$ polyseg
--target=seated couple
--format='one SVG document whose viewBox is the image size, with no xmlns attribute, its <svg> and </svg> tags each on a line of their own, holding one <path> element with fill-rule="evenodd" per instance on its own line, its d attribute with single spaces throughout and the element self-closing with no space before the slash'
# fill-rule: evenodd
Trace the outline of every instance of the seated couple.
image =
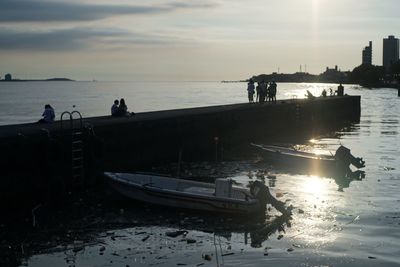
<svg viewBox="0 0 400 267">
<path fill-rule="evenodd" d="M 114 116 L 118 117 L 123 116 L 131 116 L 135 114 L 134 112 L 130 113 L 129 111 L 128 113 L 128 109 L 124 99 L 122 97 L 120 101 L 116 100 L 115 100 L 113 105 L 111 108 L 111 115 Z"/>
</svg>

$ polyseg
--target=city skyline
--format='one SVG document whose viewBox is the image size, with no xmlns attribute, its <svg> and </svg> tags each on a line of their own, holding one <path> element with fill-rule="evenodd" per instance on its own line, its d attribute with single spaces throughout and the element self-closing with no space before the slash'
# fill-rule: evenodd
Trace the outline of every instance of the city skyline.
<svg viewBox="0 0 400 267">
<path fill-rule="evenodd" d="M 57 77 L 66 77 L 78 80 L 119 80 L 123 81 L 138 80 L 144 81 L 165 80 L 233 80 L 263 73 L 281 72 L 292 73 L 299 70 L 299 65 L 306 65 L 309 73 L 320 73 L 328 66 L 339 65 L 343 71 L 350 70 L 361 64 L 360 52 L 368 41 L 372 41 L 374 45 L 372 64 L 382 66 L 382 39 L 390 35 L 399 36 L 398 27 L 400 20 L 395 12 L 400 4 L 396 0 L 337 1 L 317 0 L 276 2 L 272 1 L 253 1 L 247 2 L 220 0 L 198 1 L 153 1 L 144 3 L 136 1 L 106 1 L 4 0 L 0 12 L 0 74 L 11 73 L 13 77 L 23 79 Z"/>
</svg>

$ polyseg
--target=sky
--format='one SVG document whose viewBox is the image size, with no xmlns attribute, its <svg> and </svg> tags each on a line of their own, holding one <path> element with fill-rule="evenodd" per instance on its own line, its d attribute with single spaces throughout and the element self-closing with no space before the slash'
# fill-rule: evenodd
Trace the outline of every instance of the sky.
<svg viewBox="0 0 400 267">
<path fill-rule="evenodd" d="M 212 81 L 245 79 L 254 75 L 273 72 L 292 73 L 301 70 L 316 74 L 323 72 L 327 66 L 332 67 L 336 65 L 342 70 L 350 70 L 361 64 L 361 52 L 369 41 L 373 41 L 373 64 L 382 66 L 382 39 L 390 35 L 400 36 L 399 0 L 225 0 L 149 0 L 145 1 L 129 0 L 0 0 L 0 77 L 10 72 L 14 78 L 26 79 L 64 77 L 80 80 L 119 81 Z"/>
</svg>

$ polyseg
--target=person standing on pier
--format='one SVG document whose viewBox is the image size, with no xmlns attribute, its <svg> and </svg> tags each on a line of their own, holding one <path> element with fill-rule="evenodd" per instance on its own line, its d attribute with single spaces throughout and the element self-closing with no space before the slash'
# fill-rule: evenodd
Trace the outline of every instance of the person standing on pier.
<svg viewBox="0 0 400 267">
<path fill-rule="evenodd" d="M 268 82 L 268 87 L 267 91 L 268 101 L 269 102 L 273 101 L 272 86 L 272 82 L 270 82 L 269 84 Z"/>
<path fill-rule="evenodd" d="M 341 82 L 337 89 L 336 91 L 337 95 L 338 96 L 343 96 L 344 94 L 344 88 Z"/>
<path fill-rule="evenodd" d="M 254 103 L 254 97 L 255 89 L 254 82 L 251 78 L 248 83 L 247 92 L 248 90 L 248 95 L 249 103 Z"/>
<path fill-rule="evenodd" d="M 277 85 L 275 81 L 272 81 L 270 88 L 271 93 L 272 97 L 272 102 L 276 104 L 276 99 L 277 89 Z"/>
<path fill-rule="evenodd" d="M 259 92 L 260 90 L 259 97 L 259 101 L 260 103 L 264 103 L 266 98 L 267 88 L 267 87 L 263 79 L 260 84 L 259 82 L 259 88 L 260 86 Z"/>
</svg>

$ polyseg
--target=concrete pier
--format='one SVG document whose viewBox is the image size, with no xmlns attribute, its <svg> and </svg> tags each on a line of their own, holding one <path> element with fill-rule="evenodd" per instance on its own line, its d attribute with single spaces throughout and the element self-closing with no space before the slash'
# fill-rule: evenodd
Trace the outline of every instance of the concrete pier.
<svg viewBox="0 0 400 267">
<path fill-rule="evenodd" d="M 327 130 L 339 129 L 350 122 L 358 122 L 360 118 L 360 96 L 354 96 L 317 98 L 313 100 L 301 99 L 281 100 L 274 104 L 238 104 L 163 111 L 139 113 L 131 117 L 115 118 L 111 116 L 84 118 L 83 123 L 85 127 L 83 139 L 84 147 L 84 157 L 85 185 L 95 182 L 94 176 L 103 171 L 134 171 L 157 163 L 177 161 L 180 152 L 184 160 L 206 159 L 211 160 L 223 153 L 234 153 L 236 147 L 253 142 L 266 142 L 292 139 L 301 136 L 311 138 Z M 62 125 L 59 121 L 52 124 L 27 124 L 0 126 L 0 158 L 3 174 L 1 178 L 1 196 L 20 196 L 28 191 L 40 191 L 44 185 L 47 193 L 54 188 L 68 188 L 71 181 L 71 132 L 69 128 L 69 121 L 64 121 Z"/>
</svg>

